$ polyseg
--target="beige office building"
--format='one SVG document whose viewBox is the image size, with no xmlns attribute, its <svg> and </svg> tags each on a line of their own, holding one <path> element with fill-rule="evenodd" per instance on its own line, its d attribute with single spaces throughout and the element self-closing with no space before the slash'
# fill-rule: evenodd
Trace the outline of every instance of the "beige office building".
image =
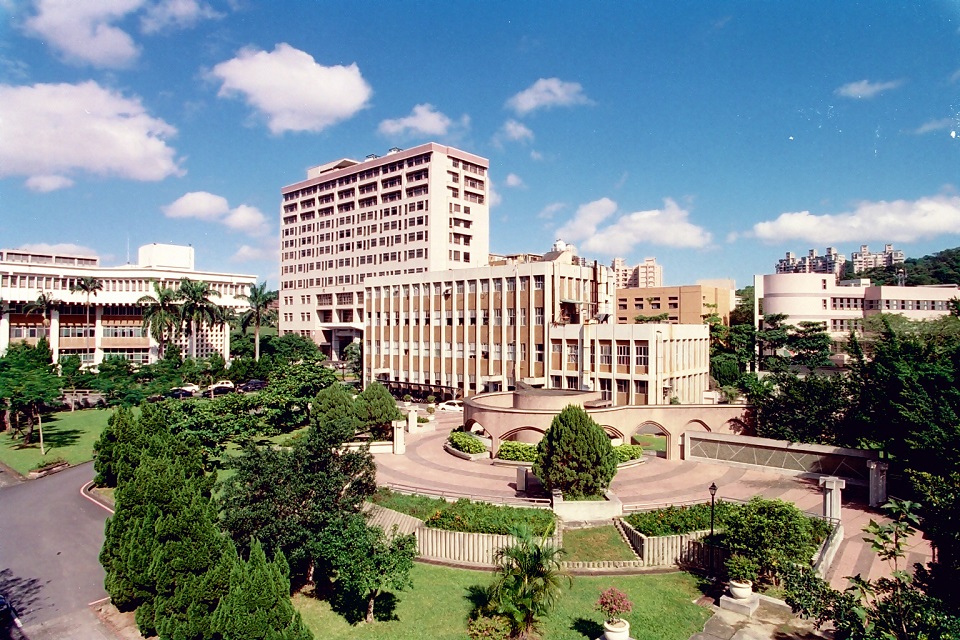
<svg viewBox="0 0 960 640">
<path fill-rule="evenodd" d="M 430 272 L 476 268 L 487 263 L 489 248 L 489 160 L 448 146 L 430 143 L 405 150 L 392 149 L 383 157 L 372 155 L 361 161 L 342 159 L 309 169 L 305 180 L 283 188 L 281 209 L 280 332 L 294 332 L 312 338 L 331 357 L 338 358 L 347 344 L 364 336 L 364 289 L 386 278 Z"/>
<path fill-rule="evenodd" d="M 683 403 L 700 403 L 709 383 L 709 337 L 706 325 L 687 326 L 656 324 L 627 326 L 615 324 L 611 315 L 614 296 L 613 271 L 600 264 L 586 265 L 560 242 L 539 261 L 514 261 L 478 268 L 377 278 L 365 287 L 364 381 L 379 380 L 399 395 L 406 393 L 451 397 L 516 388 L 519 383 L 542 388 L 599 390 L 610 404 L 664 404 L 675 396 Z"/>
<path fill-rule="evenodd" d="M 693 285 L 665 287 L 618 289 L 616 293 L 617 298 L 616 321 L 621 324 L 633 324 L 637 316 L 651 317 L 668 314 L 665 322 L 680 324 L 702 324 L 705 316 L 717 312 L 724 324 L 729 325 L 731 306 L 734 296 L 731 288 L 698 284 Z"/>
<path fill-rule="evenodd" d="M 182 278 L 207 282 L 212 290 L 220 294 L 211 300 L 238 313 L 250 308 L 248 303 L 236 296 L 247 294 L 256 281 L 256 276 L 195 270 L 194 265 L 194 248 L 187 246 L 153 244 L 140 247 L 137 264 L 103 268 L 98 257 L 9 250 L 0 250 L 0 295 L 5 307 L 0 322 L 0 353 L 4 353 L 10 344 L 23 340 L 34 345 L 42 336 L 48 339 L 55 359 L 76 354 L 86 364 L 98 364 L 108 357 L 119 356 L 138 364 L 153 363 L 158 357 L 158 343 L 142 327 L 143 307 L 136 302 L 142 297 L 154 295 L 153 282 L 176 290 Z M 229 325 L 200 328 L 195 335 L 197 357 L 207 357 L 217 352 L 229 361 Z M 70 290 L 83 277 L 92 277 L 102 281 L 103 288 L 90 297 L 90 325 L 87 324 L 86 294 Z M 58 302 L 48 317 L 27 312 L 29 303 L 36 301 L 42 291 Z M 189 339 L 182 334 L 174 340 L 185 356 L 189 351 Z"/>
<path fill-rule="evenodd" d="M 632 288 L 663 287 L 663 266 L 656 263 L 656 258 L 646 257 L 643 262 L 632 266 L 628 265 L 623 258 L 615 258 L 611 264 L 611 268 L 615 273 L 616 285 L 618 289 Z"/>
</svg>

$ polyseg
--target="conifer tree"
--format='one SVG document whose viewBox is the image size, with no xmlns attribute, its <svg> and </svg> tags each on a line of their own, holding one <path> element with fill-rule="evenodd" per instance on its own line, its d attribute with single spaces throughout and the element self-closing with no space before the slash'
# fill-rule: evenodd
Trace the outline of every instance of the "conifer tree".
<svg viewBox="0 0 960 640">
<path fill-rule="evenodd" d="M 389 439 L 391 435 L 391 421 L 402 419 L 402 415 L 396 405 L 396 401 L 386 388 L 382 385 L 374 382 L 367 386 L 359 395 L 357 399 L 357 412 L 366 429 L 378 440 Z"/>
<path fill-rule="evenodd" d="M 548 491 L 559 489 L 566 495 L 577 497 L 601 495 L 608 488 L 617 469 L 617 456 L 606 433 L 586 412 L 581 406 L 569 405 L 556 416 L 538 446 L 538 458 L 533 467 L 533 473 L 541 480 Z"/>
</svg>

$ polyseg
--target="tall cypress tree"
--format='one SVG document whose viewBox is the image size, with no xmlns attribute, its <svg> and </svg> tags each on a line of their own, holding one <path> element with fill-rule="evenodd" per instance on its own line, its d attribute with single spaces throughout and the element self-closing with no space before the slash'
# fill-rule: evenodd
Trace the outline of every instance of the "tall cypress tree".
<svg viewBox="0 0 960 640">
<path fill-rule="evenodd" d="M 617 456 L 604 430 L 580 406 L 568 405 L 556 416 L 538 446 L 538 459 L 533 468 L 533 472 L 544 484 L 547 490 L 558 489 L 573 497 L 600 495 L 607 489 L 617 469 Z"/>
</svg>

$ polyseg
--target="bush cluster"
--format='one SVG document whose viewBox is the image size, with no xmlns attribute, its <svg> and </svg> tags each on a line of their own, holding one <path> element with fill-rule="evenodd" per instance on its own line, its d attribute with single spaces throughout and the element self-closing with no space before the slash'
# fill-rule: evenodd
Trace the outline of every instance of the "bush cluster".
<svg viewBox="0 0 960 640">
<path fill-rule="evenodd" d="M 496 457 L 503 460 L 530 462 L 535 462 L 537 459 L 537 446 L 535 445 L 513 441 L 506 441 L 501 443 Z"/>
<path fill-rule="evenodd" d="M 623 444 L 618 446 L 614 447 L 618 459 L 618 463 L 623 463 L 631 460 L 640 459 L 643 455 L 643 447 L 639 445 Z"/>
<path fill-rule="evenodd" d="M 473 454 L 483 453 L 486 449 L 485 444 L 478 439 L 467 433 L 461 432 L 451 432 L 449 436 L 448 440 L 452 447 L 464 453 Z"/>
<path fill-rule="evenodd" d="M 710 503 L 685 506 L 673 506 L 653 511 L 634 513 L 626 517 L 626 521 L 639 532 L 647 536 L 659 536 L 683 534 L 710 528 L 710 518 L 711 512 Z M 715 529 L 723 529 L 727 520 L 736 509 L 738 505 L 719 500 L 715 504 Z"/>
<path fill-rule="evenodd" d="M 381 487 L 370 499 L 373 503 L 423 520 L 431 527 L 457 531 L 480 533 L 507 534 L 512 526 L 528 523 L 534 535 L 550 535 L 554 529 L 554 517 L 552 512 L 547 510 L 494 505 L 486 503 L 475 503 L 463 498 L 452 504 L 441 498 L 400 494 Z"/>
</svg>

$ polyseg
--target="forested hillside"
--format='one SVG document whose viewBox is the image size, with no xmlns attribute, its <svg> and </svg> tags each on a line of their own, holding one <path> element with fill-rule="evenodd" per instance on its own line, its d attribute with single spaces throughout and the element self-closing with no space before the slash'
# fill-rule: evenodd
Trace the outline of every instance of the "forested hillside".
<svg viewBox="0 0 960 640">
<path fill-rule="evenodd" d="M 852 273 L 852 262 L 847 261 L 845 277 L 869 278 L 874 285 L 897 285 L 897 271 L 902 267 L 906 274 L 906 284 L 910 286 L 940 284 L 960 284 L 960 247 L 945 250 L 919 258 L 907 258 L 904 264 L 893 267 L 885 267 L 867 270 L 857 274 Z"/>
</svg>

